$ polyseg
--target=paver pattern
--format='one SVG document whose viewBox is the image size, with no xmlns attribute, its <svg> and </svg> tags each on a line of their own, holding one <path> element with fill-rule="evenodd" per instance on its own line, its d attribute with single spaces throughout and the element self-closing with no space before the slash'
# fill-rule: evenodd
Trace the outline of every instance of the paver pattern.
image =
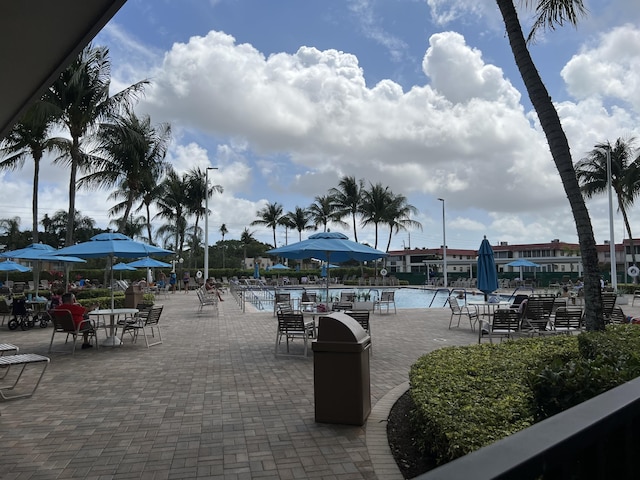
<svg viewBox="0 0 640 480">
<path fill-rule="evenodd" d="M 147 349 L 142 338 L 135 344 L 126 338 L 123 347 L 80 350 L 70 356 L 71 347 L 57 334 L 53 353 L 48 353 L 52 327 L 21 332 L 0 327 L 0 343 L 18 344 L 21 353 L 47 354 L 52 361 L 38 390 L 32 398 L 0 403 L 0 478 L 5 480 L 66 479 L 192 479 L 297 479 L 302 478 L 347 479 L 402 478 L 387 459 L 388 447 L 383 440 L 385 413 L 393 403 L 388 400 L 377 403 L 389 394 L 398 395 L 412 365 L 420 355 L 444 346 L 475 343 L 478 337 L 467 328 L 448 330 L 449 309 L 398 310 L 398 314 L 372 314 L 371 402 L 374 409 L 367 425 L 361 427 L 315 423 L 314 409 L 313 353 L 305 357 L 274 357 L 274 346 L 277 322 L 272 312 L 242 311 L 228 293 L 216 318 L 207 308 L 199 314 L 196 293 L 192 292 L 157 299 L 165 308 L 160 322 L 164 343 Z"/>
</svg>

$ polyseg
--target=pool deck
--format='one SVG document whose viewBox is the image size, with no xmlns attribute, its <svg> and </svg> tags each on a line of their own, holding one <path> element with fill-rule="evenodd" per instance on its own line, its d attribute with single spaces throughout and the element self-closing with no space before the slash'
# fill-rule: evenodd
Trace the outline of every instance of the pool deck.
<svg viewBox="0 0 640 480">
<path fill-rule="evenodd" d="M 268 479 L 320 478 L 325 479 L 402 479 L 386 441 L 386 418 L 393 403 L 406 390 L 409 368 L 421 354 L 446 346 L 477 343 L 477 335 L 468 328 L 448 329 L 450 312 L 448 308 L 398 310 L 398 314 L 372 314 L 372 345 L 370 373 L 372 413 L 364 427 L 315 423 L 314 412 L 313 352 L 306 357 L 274 357 L 276 322 L 272 312 L 242 312 L 228 293 L 216 318 L 207 310 L 198 315 L 196 293 L 178 293 L 156 300 L 165 306 L 161 322 L 164 343 L 147 349 L 142 338 L 136 345 L 125 339 L 124 347 L 79 350 L 72 357 L 61 336 L 56 336 L 53 350 L 65 352 L 47 354 L 52 328 L 10 331 L 0 326 L 0 343 L 18 344 L 21 353 L 37 353 L 49 356 L 52 361 L 34 397 L 0 403 L 0 477 L 5 480 L 66 479 L 177 479 L 181 478 Z M 623 306 L 625 314 L 640 315 L 640 306 Z M 29 381 L 36 371 L 35 367 L 23 381 Z"/>
</svg>

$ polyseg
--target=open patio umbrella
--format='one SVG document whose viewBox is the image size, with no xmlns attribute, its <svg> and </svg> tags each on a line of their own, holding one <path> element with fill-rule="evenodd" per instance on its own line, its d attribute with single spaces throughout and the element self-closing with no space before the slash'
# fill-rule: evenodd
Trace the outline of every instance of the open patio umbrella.
<svg viewBox="0 0 640 480">
<path fill-rule="evenodd" d="M 281 263 L 277 263 L 271 267 L 271 270 L 276 270 L 277 276 L 278 281 L 279 279 L 280 271 L 285 270 L 289 270 L 289 267 Z"/>
<path fill-rule="evenodd" d="M 7 261 L 0 262 L 0 271 L 6 272 L 6 281 L 8 281 L 8 276 L 9 272 L 27 272 L 31 270 L 30 268 L 17 263 L 10 260 L 5 260 Z"/>
<path fill-rule="evenodd" d="M 340 263 L 350 260 L 365 261 L 373 260 L 387 256 L 387 253 L 377 250 L 365 245 L 349 240 L 347 236 L 338 232 L 322 232 L 311 235 L 305 240 L 267 251 L 267 254 L 279 256 L 284 258 L 299 259 L 313 258 L 324 261 L 328 263 L 332 261 Z M 329 269 L 327 272 L 327 285 L 326 289 L 327 301 L 329 300 Z"/>
<path fill-rule="evenodd" d="M 86 261 L 74 256 L 58 255 L 59 250 L 49 245 L 38 243 L 32 244 L 24 248 L 11 251 L 3 252 L 0 256 L 8 258 L 27 260 L 33 261 L 35 265 L 34 271 L 34 286 L 37 296 L 39 288 L 39 279 L 41 263 L 43 261 L 70 263 L 83 263 Z"/>
<path fill-rule="evenodd" d="M 523 272 L 522 268 L 525 267 L 540 267 L 540 265 L 525 259 L 518 259 L 516 260 L 511 262 L 507 264 L 506 265 L 506 266 L 515 267 L 519 267 L 520 271 L 520 280 L 523 280 Z"/>
<path fill-rule="evenodd" d="M 487 299 L 488 295 L 498 289 L 497 271 L 493 251 L 489 242 L 485 236 L 478 251 L 478 261 L 477 288 L 485 294 L 485 302 Z"/>
<path fill-rule="evenodd" d="M 150 255 L 156 255 L 161 256 L 173 254 L 172 251 L 151 245 L 136 241 L 125 235 L 118 233 L 102 233 L 94 236 L 88 241 L 61 249 L 56 252 L 56 255 L 71 255 L 83 258 L 110 258 L 110 264 L 109 262 L 111 281 L 111 308 L 114 309 L 113 272 L 113 268 L 114 258 L 134 258 L 147 257 Z"/>
<path fill-rule="evenodd" d="M 134 268 L 154 268 L 171 267 L 171 264 L 147 257 L 128 263 L 127 265 Z"/>
<path fill-rule="evenodd" d="M 323 262 L 321 269 L 320 276 L 324 278 L 325 277 L 327 277 L 327 269 L 334 268 L 339 268 L 339 266 L 338 265 L 330 264 L 327 265 L 327 264 Z"/>
<path fill-rule="evenodd" d="M 122 262 L 121 262 L 114 265 L 113 264 L 112 270 L 121 272 L 124 271 L 135 271 L 136 269 L 135 267 L 131 267 L 128 265 Z M 122 280 L 122 273 L 120 273 L 120 280 Z"/>
</svg>

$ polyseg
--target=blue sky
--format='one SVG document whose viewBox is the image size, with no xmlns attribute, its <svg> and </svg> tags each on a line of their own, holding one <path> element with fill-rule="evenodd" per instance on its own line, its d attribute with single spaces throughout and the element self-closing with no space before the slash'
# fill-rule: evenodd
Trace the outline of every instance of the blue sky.
<svg viewBox="0 0 640 480">
<path fill-rule="evenodd" d="M 485 234 L 492 244 L 547 242 L 553 239 L 577 241 L 574 224 L 557 174 L 514 63 L 494 0 L 343 0 L 266 2 L 259 0 L 129 0 L 93 42 L 110 48 L 114 91 L 147 77 L 152 83 L 136 110 L 150 114 L 153 123 L 170 122 L 175 134 L 168 157 L 178 171 L 211 165 L 219 168 L 211 177 L 226 190 L 210 200 L 210 242 L 218 241 L 222 222 L 230 229 L 227 238 L 237 238 L 267 202 L 280 202 L 287 211 L 310 205 L 316 195 L 324 195 L 344 174 L 389 186 L 394 193 L 403 193 L 419 211 L 416 218 L 424 228 L 394 235 L 390 248 L 440 246 L 442 242 L 442 203 L 436 199 L 445 198 L 448 248 L 477 249 Z M 541 36 L 531 51 L 558 109 L 577 162 L 598 142 L 639 136 L 640 82 L 640 5 L 626 0 L 587 2 L 589 14 L 576 29 L 568 26 Z M 40 215 L 67 208 L 67 172 L 44 165 Z M 29 228 L 30 202 L 20 200 L 20 192 L 30 190 L 31 173 L 27 167 L 22 172 L 1 174 L 0 180 L 10 199 L 4 216 L 22 215 L 24 228 Z M 106 191 L 80 192 L 78 207 L 106 226 Z M 609 238 L 607 204 L 604 196 L 588 202 L 598 243 Z M 271 230 L 250 226 L 258 239 L 272 243 Z M 364 229 L 358 239 L 374 244 L 373 230 Z M 616 241 L 623 237 L 622 220 L 616 215 Z M 378 247 L 385 248 L 388 230 L 381 229 Z M 640 225 L 640 214 L 631 211 L 632 225 Z M 284 230 L 278 232 L 278 247 L 286 242 Z M 529 23 L 530 12 L 520 11 L 523 24 Z M 297 240 L 297 233 L 289 233 L 288 242 Z"/>
</svg>

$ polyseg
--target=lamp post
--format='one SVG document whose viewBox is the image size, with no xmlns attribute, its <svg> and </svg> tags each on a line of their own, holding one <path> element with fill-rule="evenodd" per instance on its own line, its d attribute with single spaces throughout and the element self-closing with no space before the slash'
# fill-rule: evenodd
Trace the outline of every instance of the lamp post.
<svg viewBox="0 0 640 480">
<path fill-rule="evenodd" d="M 204 281 L 206 285 L 208 279 L 209 269 L 209 244 L 208 240 L 209 224 L 208 219 L 209 221 L 208 196 L 208 188 L 209 184 L 208 179 L 208 170 L 217 170 L 217 167 L 207 167 L 205 173 L 205 234 L 204 264 Z"/>
<path fill-rule="evenodd" d="M 442 215 L 443 237 L 443 269 L 444 279 L 443 277 L 444 284 L 444 288 L 448 288 L 447 265 L 446 240 L 446 234 L 445 211 L 445 201 L 442 197 L 437 199 L 442 202 Z"/>
<path fill-rule="evenodd" d="M 611 154 L 611 149 L 609 144 L 607 147 L 607 187 L 608 191 L 609 213 L 610 243 L 610 260 L 611 264 L 610 268 L 611 284 L 614 292 L 617 292 L 617 276 L 616 267 L 615 244 L 614 235 L 613 212 L 612 187 L 612 177 Z"/>
</svg>

